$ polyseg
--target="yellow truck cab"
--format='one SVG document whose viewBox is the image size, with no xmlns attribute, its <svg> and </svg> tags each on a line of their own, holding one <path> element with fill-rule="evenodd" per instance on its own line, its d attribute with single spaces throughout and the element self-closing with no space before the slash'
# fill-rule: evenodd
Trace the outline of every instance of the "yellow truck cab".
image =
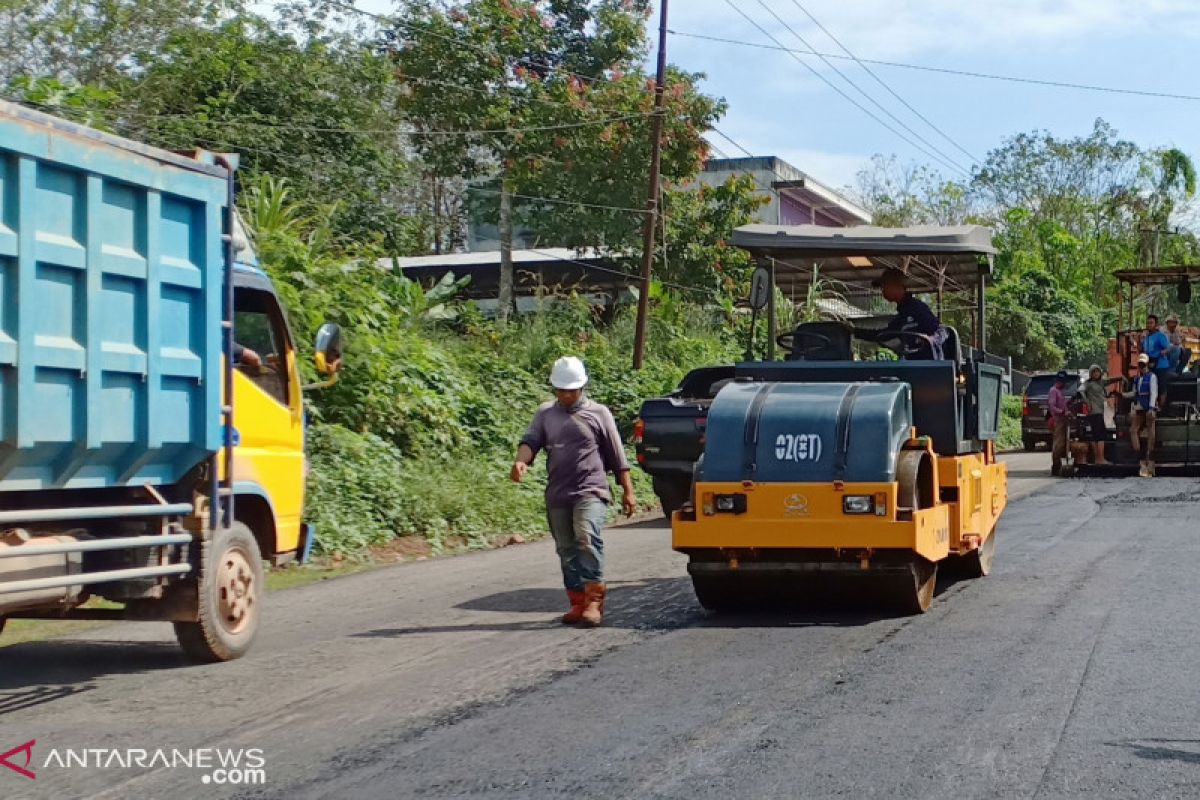
<svg viewBox="0 0 1200 800">
<path fill-rule="evenodd" d="M 190 157 L 150 147 L 0 101 L 0 629 L 8 618 L 169 620 L 185 652 L 196 661 L 225 661 L 247 653 L 261 622 L 264 558 L 276 563 L 304 557 L 312 539 L 302 523 L 305 478 L 303 401 L 295 345 L 273 286 L 257 265 L 236 217 L 233 192 L 236 158 L 198 151 Z M 318 369 L 334 379 L 342 351 L 338 327 L 325 325 L 316 342 Z"/>
</svg>

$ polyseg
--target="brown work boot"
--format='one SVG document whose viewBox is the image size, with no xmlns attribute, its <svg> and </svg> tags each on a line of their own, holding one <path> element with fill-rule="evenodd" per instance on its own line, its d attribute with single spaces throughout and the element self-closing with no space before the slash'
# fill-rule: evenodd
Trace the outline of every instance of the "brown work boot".
<svg viewBox="0 0 1200 800">
<path fill-rule="evenodd" d="M 566 593 L 570 603 L 570 610 L 562 616 L 561 621 L 565 624 L 574 624 L 581 621 L 586 600 L 584 592 L 579 590 L 567 590 Z"/>
<path fill-rule="evenodd" d="M 594 627 L 600 625 L 602 620 L 606 587 L 604 583 L 587 583 L 584 588 L 585 602 L 580 621 L 585 626 Z"/>
</svg>

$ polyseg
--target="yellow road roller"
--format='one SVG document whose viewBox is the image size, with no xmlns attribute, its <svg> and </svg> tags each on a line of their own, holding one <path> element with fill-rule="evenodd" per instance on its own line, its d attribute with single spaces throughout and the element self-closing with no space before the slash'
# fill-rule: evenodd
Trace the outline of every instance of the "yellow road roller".
<svg viewBox="0 0 1200 800">
<path fill-rule="evenodd" d="M 985 576 L 992 567 L 997 522 L 1007 503 L 1007 472 L 994 453 L 1002 394 L 1010 373 L 1007 360 L 985 353 L 985 287 L 994 254 L 990 230 L 977 226 L 891 228 L 751 225 L 737 229 L 732 240 L 759 260 L 751 305 L 767 307 L 767 357 L 738 364 L 733 379 L 718 392 L 708 412 L 703 455 L 696 465 L 690 501 L 672 515 L 673 547 L 689 557 L 688 569 L 701 604 L 714 612 L 743 604 L 749 596 L 856 578 L 890 605 L 911 614 L 930 608 L 939 567 L 972 577 Z M 776 337 L 775 295 L 813 297 L 807 289 L 819 281 L 838 287 L 837 298 L 815 303 L 827 318 L 803 323 Z M 904 311 L 923 296 L 938 326 L 933 332 Z M 903 291 L 885 292 L 901 313 L 891 310 L 878 285 L 903 280 Z M 971 343 L 960 340 L 956 320 L 971 328 Z"/>
</svg>

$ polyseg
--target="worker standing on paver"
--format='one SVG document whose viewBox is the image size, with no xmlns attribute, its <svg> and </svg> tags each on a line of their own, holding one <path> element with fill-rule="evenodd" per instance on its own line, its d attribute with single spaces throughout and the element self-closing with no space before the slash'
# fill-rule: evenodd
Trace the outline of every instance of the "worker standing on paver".
<svg viewBox="0 0 1200 800">
<path fill-rule="evenodd" d="M 549 376 L 557 398 L 541 405 L 521 440 L 511 471 L 512 480 L 520 483 L 540 449 L 547 452 L 549 478 L 546 489 L 547 518 L 561 563 L 570 609 L 562 618 L 562 623 L 596 626 L 602 621 L 605 594 L 602 533 L 611 496 L 607 473 L 615 473 L 623 490 L 623 511 L 631 516 L 637 505 L 620 433 L 608 408 L 583 396 L 588 379 L 582 361 L 570 356 L 557 359 Z"/>
<path fill-rule="evenodd" d="M 1125 394 L 1126 399 L 1132 400 L 1130 419 L 1130 439 L 1132 447 L 1139 455 L 1139 475 L 1143 477 L 1152 477 L 1155 471 L 1153 457 L 1155 443 L 1157 406 L 1160 388 L 1155 374 L 1150 367 L 1151 357 L 1143 352 L 1138 358 L 1138 374 L 1133 380 L 1133 390 Z M 1142 434 L 1145 438 L 1145 451 L 1142 450 Z"/>
</svg>

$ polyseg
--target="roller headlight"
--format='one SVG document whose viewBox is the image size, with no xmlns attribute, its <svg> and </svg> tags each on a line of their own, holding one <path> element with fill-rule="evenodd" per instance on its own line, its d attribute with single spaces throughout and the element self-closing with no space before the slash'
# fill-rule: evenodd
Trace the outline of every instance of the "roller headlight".
<svg viewBox="0 0 1200 800">
<path fill-rule="evenodd" d="M 715 496 L 715 511 L 718 513 L 729 513 L 738 514 L 745 513 L 747 509 L 747 499 L 745 494 L 719 494 Z"/>
<path fill-rule="evenodd" d="M 847 514 L 871 514 L 874 510 L 874 498 L 870 495 L 846 495 L 843 499 L 843 511 Z"/>
</svg>

